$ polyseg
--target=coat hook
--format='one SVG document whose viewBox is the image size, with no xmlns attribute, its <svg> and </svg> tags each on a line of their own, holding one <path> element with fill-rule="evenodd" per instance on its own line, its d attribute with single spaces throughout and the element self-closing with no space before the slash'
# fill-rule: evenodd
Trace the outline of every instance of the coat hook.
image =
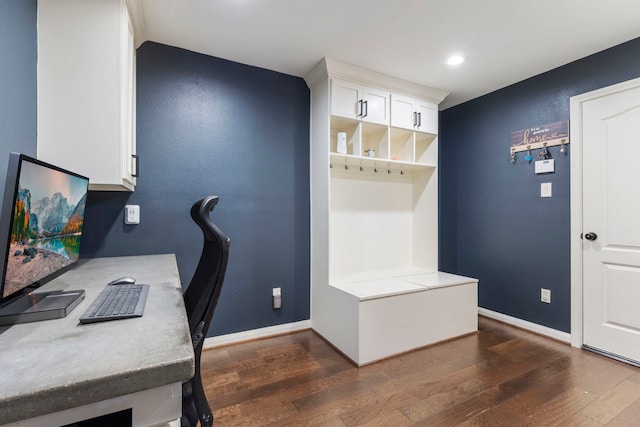
<svg viewBox="0 0 640 427">
<path fill-rule="evenodd" d="M 362 166 L 360 166 L 359 170 L 362 172 L 364 170 Z"/>
<path fill-rule="evenodd" d="M 391 174 L 392 173 L 390 169 L 388 169 L 387 173 L 388 171 L 388 174 Z"/>
<path fill-rule="evenodd" d="M 376 168 L 374 168 L 374 172 L 377 173 L 378 173 L 378 169 Z"/>
<path fill-rule="evenodd" d="M 349 166 L 345 164 L 344 166 L 345 170 L 349 170 Z"/>
<path fill-rule="evenodd" d="M 400 172 L 401 175 L 404 175 L 405 173 L 402 169 Z"/>
</svg>

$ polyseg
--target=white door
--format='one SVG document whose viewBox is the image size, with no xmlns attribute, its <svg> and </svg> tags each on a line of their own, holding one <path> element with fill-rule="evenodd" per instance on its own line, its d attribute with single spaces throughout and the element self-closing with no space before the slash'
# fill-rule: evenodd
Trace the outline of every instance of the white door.
<svg viewBox="0 0 640 427">
<path fill-rule="evenodd" d="M 582 151 L 583 155 L 582 172 L 582 230 L 584 238 L 582 242 L 583 320 L 583 343 L 586 347 L 607 353 L 614 356 L 640 363 L 640 81 L 634 86 L 617 86 L 615 92 L 597 96 L 582 103 Z"/>
</svg>

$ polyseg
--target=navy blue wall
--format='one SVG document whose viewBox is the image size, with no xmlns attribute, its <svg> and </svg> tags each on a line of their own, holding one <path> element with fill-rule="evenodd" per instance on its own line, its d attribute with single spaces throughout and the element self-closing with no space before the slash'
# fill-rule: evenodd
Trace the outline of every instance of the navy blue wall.
<svg viewBox="0 0 640 427">
<path fill-rule="evenodd" d="M 308 182 L 309 91 L 301 79 L 147 42 L 138 51 L 138 145 L 142 174 L 135 193 L 90 192 L 83 257 L 175 252 L 184 284 L 190 279 L 199 256 L 201 236 L 187 215 L 190 204 L 204 195 L 217 194 L 222 198 L 212 217 L 232 239 L 232 252 L 227 279 L 209 336 L 300 320 L 309 318 L 309 205 Z M 569 158 L 551 148 L 557 166 L 555 175 L 536 176 L 520 154 L 515 166 L 508 161 L 509 136 L 512 131 L 569 118 L 569 96 L 640 76 L 640 38 L 442 112 L 440 127 L 440 269 L 480 278 L 479 302 L 482 307 L 568 332 L 570 320 Z M 4 179 L 8 153 L 15 150 L 35 156 L 37 124 L 37 0 L 0 0 L 0 180 Z M 124 226 L 122 208 L 128 202 L 142 207 L 142 223 L 137 226 Z M 273 311 L 270 307 L 271 286 L 283 286 L 283 310 Z M 553 182 L 553 199 L 539 197 L 540 182 Z M 552 289 L 552 305 L 539 303 L 539 287 Z"/>
<path fill-rule="evenodd" d="M 479 306 L 561 331 L 570 332 L 570 218 L 569 167 L 570 145 L 567 155 L 560 154 L 558 146 L 549 149 L 556 164 L 556 172 L 552 174 L 534 175 L 534 164 L 524 161 L 524 153 L 519 153 L 516 164 L 512 165 L 509 158 L 510 132 L 569 118 L 569 97 L 640 76 L 640 38 L 631 41 L 441 112 L 440 121 L 440 223 L 439 262 L 441 270 L 479 278 Z M 541 182 L 552 182 L 553 198 L 540 198 Z M 540 303 L 540 291 L 542 287 L 552 290 L 552 304 Z M 537 159 L 538 151 L 531 154 Z"/>
<path fill-rule="evenodd" d="M 0 188 L 3 188 L 10 151 L 15 151 L 35 156 L 37 147 L 37 73 L 37 0 L 0 0 Z"/>
<path fill-rule="evenodd" d="M 189 282 L 199 258 L 202 242 L 201 232 L 189 217 L 189 209 L 194 201 L 212 193 L 221 197 L 211 217 L 231 239 L 231 254 L 225 282 L 208 336 L 235 332 L 302 320 L 309 318 L 309 90 L 302 79 L 154 43 L 147 42 L 137 50 L 137 151 L 140 157 L 140 176 L 134 193 L 91 192 L 88 200 L 82 257 L 111 256 L 164 253 L 176 253 L 183 286 Z M 123 222 L 124 204 L 138 204 L 141 208 L 141 224 L 127 227 Z M 270 304 L 273 286 L 283 287 L 282 310 L 273 310 Z"/>
</svg>

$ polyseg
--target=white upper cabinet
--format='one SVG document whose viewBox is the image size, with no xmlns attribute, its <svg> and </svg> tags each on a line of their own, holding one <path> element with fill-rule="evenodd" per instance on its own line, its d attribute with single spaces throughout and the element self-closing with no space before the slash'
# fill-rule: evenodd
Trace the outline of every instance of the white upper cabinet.
<svg viewBox="0 0 640 427">
<path fill-rule="evenodd" d="M 135 132 L 135 56 L 134 33 L 126 3 L 122 0 L 38 0 L 38 137 L 37 158 L 89 177 L 91 190 L 133 191 L 136 183 L 137 167 Z"/>
<path fill-rule="evenodd" d="M 438 105 L 428 101 L 397 94 L 391 94 L 391 126 L 433 134 L 438 134 Z"/>
<path fill-rule="evenodd" d="M 361 84 L 338 79 L 332 79 L 331 96 L 331 115 L 338 116 L 385 125 L 389 125 L 389 106 L 390 92 L 376 88 L 364 86 Z"/>
</svg>

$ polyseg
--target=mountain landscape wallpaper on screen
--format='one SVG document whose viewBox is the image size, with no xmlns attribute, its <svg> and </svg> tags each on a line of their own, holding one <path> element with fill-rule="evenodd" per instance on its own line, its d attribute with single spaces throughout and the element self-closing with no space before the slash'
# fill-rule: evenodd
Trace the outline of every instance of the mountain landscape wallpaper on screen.
<svg viewBox="0 0 640 427">
<path fill-rule="evenodd" d="M 80 240 L 87 196 L 85 180 L 31 163 L 23 163 L 21 174 L 15 201 L 11 234 L 11 239 L 6 268 L 4 296 L 9 295 L 76 261 L 79 257 Z"/>
</svg>

